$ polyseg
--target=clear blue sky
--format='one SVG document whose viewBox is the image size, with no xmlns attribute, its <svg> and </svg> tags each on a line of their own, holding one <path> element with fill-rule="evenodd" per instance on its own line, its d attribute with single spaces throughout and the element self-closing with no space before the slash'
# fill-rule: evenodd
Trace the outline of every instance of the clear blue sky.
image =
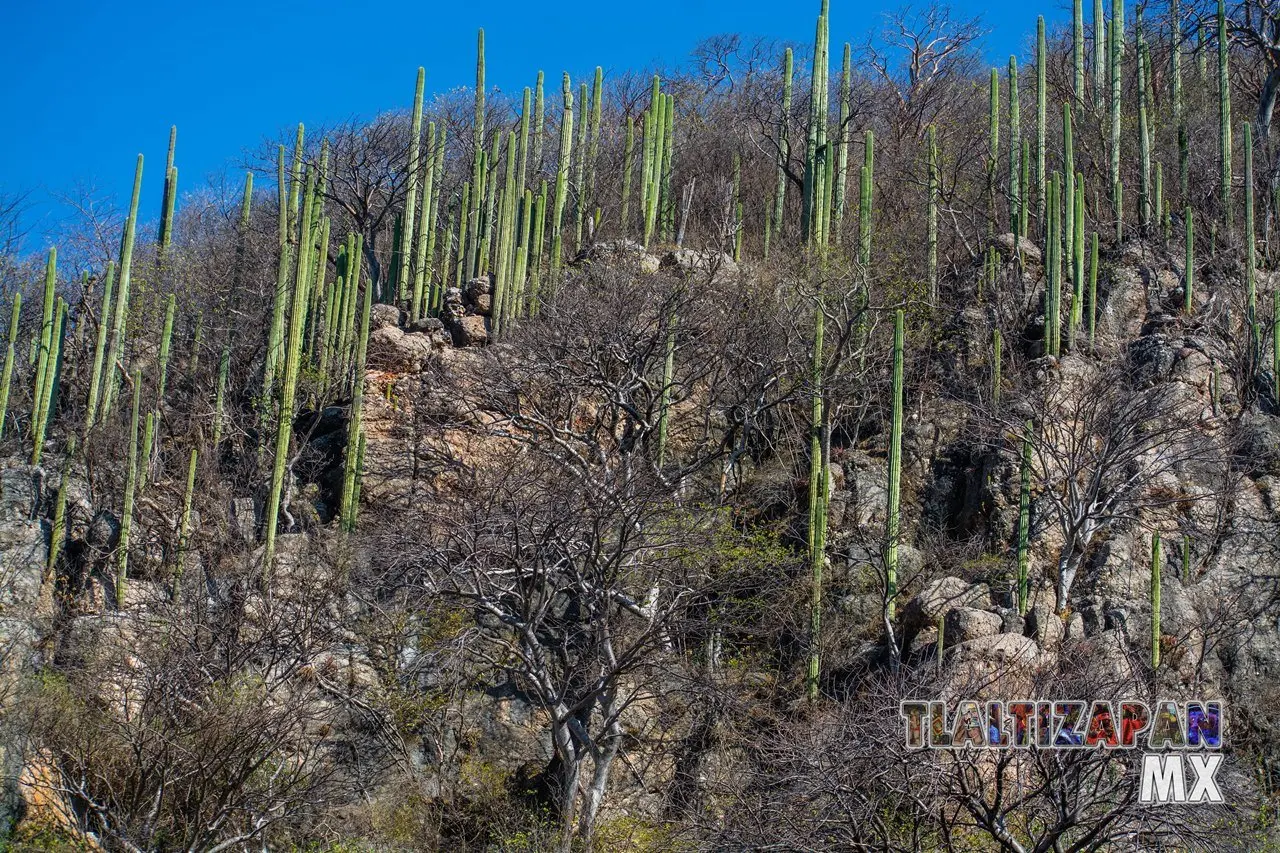
<svg viewBox="0 0 1280 853">
<path fill-rule="evenodd" d="M 155 216 L 170 124 L 179 128 L 177 158 L 181 187 L 190 190 L 232 166 L 245 150 L 299 121 L 313 126 L 409 105 L 417 66 L 426 67 L 428 92 L 474 84 L 475 30 L 486 28 L 488 85 L 517 92 L 543 68 L 553 80 L 563 70 L 581 74 L 598 64 L 608 71 L 682 61 L 701 38 L 723 32 L 764 35 L 805 44 L 811 41 L 819 2 L 676 0 L 543 4 L 502 0 L 360 4 L 330 0 L 311 3 L 229 0 L 202 3 L 105 0 L 2 0 L 0 28 L 7 36 L 0 54 L 0 111 L 7 127 L 0 135 L 0 190 L 34 190 L 28 251 L 45 243 L 44 231 L 61 215 L 50 195 L 83 180 L 126 205 L 136 153 L 145 154 L 144 217 Z M 1005 1 L 955 0 L 956 17 L 984 16 L 987 55 L 998 61 L 1028 46 L 1038 11 L 1058 26 L 1069 14 L 1056 2 L 1039 7 Z M 862 42 L 900 0 L 831 0 L 832 45 Z"/>
</svg>

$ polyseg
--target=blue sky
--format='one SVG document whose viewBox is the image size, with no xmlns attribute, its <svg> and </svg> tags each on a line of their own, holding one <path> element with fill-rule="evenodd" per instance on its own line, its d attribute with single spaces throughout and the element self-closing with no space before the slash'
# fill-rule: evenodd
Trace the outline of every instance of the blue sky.
<svg viewBox="0 0 1280 853">
<path fill-rule="evenodd" d="M 190 190 L 234 167 L 244 151 L 299 121 L 312 125 L 408 106 L 417 66 L 426 67 L 428 93 L 473 84 L 476 29 L 486 28 L 488 85 L 517 92 L 543 68 L 552 81 L 565 69 L 576 75 L 601 64 L 606 71 L 682 61 L 701 38 L 728 31 L 810 43 L 819 3 L 689 0 L 591 3 L 431 2 L 365 4 L 331 0 L 309 3 L 232 0 L 205 2 L 4 0 L 0 26 L 7 36 L 0 58 L 0 108 L 8 130 L 0 135 L 0 189 L 34 191 L 27 250 L 40 249 L 47 229 L 62 215 L 52 197 L 82 182 L 126 205 L 136 153 L 145 154 L 144 217 L 150 199 L 158 203 L 169 126 L 177 124 L 180 189 Z M 1028 47 L 1038 11 L 1058 26 L 1069 13 L 1057 4 L 1040 8 L 999 0 L 987 4 L 958 0 L 951 5 L 957 16 L 984 15 L 987 54 L 996 62 Z M 830 9 L 834 59 L 843 41 L 862 42 L 899 0 L 833 0 Z"/>
</svg>

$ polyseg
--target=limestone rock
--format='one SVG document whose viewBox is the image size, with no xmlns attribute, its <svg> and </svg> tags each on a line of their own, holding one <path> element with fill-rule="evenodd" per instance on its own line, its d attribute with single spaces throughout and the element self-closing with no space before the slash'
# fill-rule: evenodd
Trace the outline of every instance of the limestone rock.
<svg viewBox="0 0 1280 853">
<path fill-rule="evenodd" d="M 1056 614 L 1048 604 L 1039 603 L 1029 609 L 1026 618 L 1026 634 L 1034 639 L 1039 646 L 1045 649 L 1055 649 L 1060 646 L 1067 630 L 1061 618 Z"/>
<path fill-rule="evenodd" d="M 368 363 L 371 368 L 398 373 L 412 373 L 421 372 L 434 351 L 432 337 L 421 333 L 406 333 L 396 326 L 385 326 L 370 333 L 368 351 Z"/>
<path fill-rule="evenodd" d="M 1001 633 L 1002 619 L 997 613 L 970 607 L 957 607 L 947 611 L 945 618 L 945 639 L 947 643 L 962 643 L 983 637 L 992 636 Z"/>
<path fill-rule="evenodd" d="M 910 638 L 926 627 L 936 626 L 938 619 L 954 608 L 975 607 L 981 609 L 990 606 L 990 590 L 985 584 L 972 584 L 958 577 L 949 576 L 936 579 L 928 584 L 903 607 L 902 618 L 904 636 Z M 997 626 L 1000 619 L 996 616 Z"/>
<path fill-rule="evenodd" d="M 398 327 L 400 322 L 400 310 L 394 305 L 380 303 L 371 306 L 370 317 L 370 327 L 371 333 L 385 328 Z"/>
</svg>

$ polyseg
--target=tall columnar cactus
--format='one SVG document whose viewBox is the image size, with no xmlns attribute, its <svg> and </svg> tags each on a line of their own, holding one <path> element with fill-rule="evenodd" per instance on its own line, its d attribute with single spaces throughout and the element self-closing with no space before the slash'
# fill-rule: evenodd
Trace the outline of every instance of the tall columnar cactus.
<svg viewBox="0 0 1280 853">
<path fill-rule="evenodd" d="M 97 323 L 98 327 L 90 376 L 90 385 L 85 417 L 85 430 L 86 434 L 94 426 L 104 377 L 104 368 L 116 274 L 116 268 L 113 261 L 109 261 L 106 269 L 103 295 Z"/>
<path fill-rule="evenodd" d="M 57 262 L 56 248 L 51 247 L 48 253 L 45 271 L 42 310 L 42 317 L 37 346 L 37 357 L 34 378 L 35 382 L 32 398 L 32 433 L 37 434 L 39 424 L 44 420 L 43 408 L 46 397 L 47 366 L 54 346 L 55 328 L 57 321 L 56 270 Z M 33 451 L 33 465 L 38 464 L 39 446 Z"/>
<path fill-rule="evenodd" d="M 1105 102 L 1108 62 L 1107 55 L 1108 41 L 1107 24 L 1104 11 L 1104 0 L 1093 0 L 1093 53 L 1094 95 L 1095 103 L 1100 109 Z"/>
<path fill-rule="evenodd" d="M 1194 225 L 1191 206 L 1187 206 L 1184 211 L 1185 225 L 1184 290 L 1184 310 L 1189 316 L 1192 312 L 1193 306 L 1194 274 Z"/>
<path fill-rule="evenodd" d="M 1233 224 L 1231 195 L 1232 175 L 1232 138 L 1228 39 L 1225 9 L 1225 0 L 1218 0 L 1217 14 L 1218 70 L 1219 96 L 1220 151 L 1221 174 L 1220 179 L 1220 200 L 1222 208 L 1222 224 L 1224 236 L 1229 240 Z"/>
<path fill-rule="evenodd" d="M 118 609 L 123 609 L 125 603 L 131 529 L 136 490 L 138 453 L 140 401 L 142 385 L 140 368 L 135 368 L 132 378 L 133 391 L 129 438 L 126 450 L 126 468 L 123 505 L 120 522 L 117 550 L 116 587 L 116 601 Z"/>
<path fill-rule="evenodd" d="M 470 207 L 466 212 L 469 241 L 466 246 L 465 267 L 466 275 L 475 275 L 478 261 L 477 254 L 481 229 L 481 219 L 483 203 L 483 186 L 485 166 L 485 77 L 484 32 L 481 28 L 477 35 L 477 48 L 475 102 L 473 124 L 473 152 Z"/>
<path fill-rule="evenodd" d="M 837 139 L 838 153 L 835 166 L 834 191 L 832 204 L 833 216 L 833 229 L 838 243 L 844 214 L 848 166 L 848 153 L 849 143 L 847 138 L 846 129 L 850 114 L 851 81 L 852 77 L 851 45 L 846 41 L 843 50 L 839 110 L 839 118 L 837 128 Z"/>
<path fill-rule="evenodd" d="M 1070 101 L 1064 101 L 1062 111 L 1063 153 L 1063 174 L 1065 181 L 1063 188 L 1064 214 L 1064 236 L 1068 250 L 1067 261 L 1067 271 L 1074 282 L 1076 273 L 1074 248 L 1075 221 L 1075 169 L 1072 114 Z"/>
<path fill-rule="evenodd" d="M 1022 446 L 1020 474 L 1019 513 L 1017 531 L 1016 556 L 1017 572 L 1017 606 L 1019 614 L 1025 615 L 1028 605 L 1030 588 L 1029 577 L 1029 560 L 1032 448 L 1033 423 L 1029 419 L 1025 424 Z"/>
<path fill-rule="evenodd" d="M 363 443 L 362 417 L 365 375 L 371 308 L 370 288 L 366 287 L 361 306 L 358 336 L 352 379 L 352 398 L 348 420 L 346 449 L 344 463 L 344 475 L 340 514 L 342 529 L 348 532 L 354 529 L 358 510 L 357 486 L 359 473 L 362 467 Z"/>
<path fill-rule="evenodd" d="M 828 68 L 827 62 L 828 14 L 828 0 L 822 0 L 816 25 L 813 58 L 811 70 L 809 127 L 807 133 L 803 199 L 801 221 L 802 240 L 810 244 L 821 231 L 822 194 L 821 189 L 825 176 L 825 135 L 828 116 L 827 86 Z"/>
<path fill-rule="evenodd" d="M 1151 546 L 1150 587 L 1151 609 L 1151 665 L 1153 669 L 1158 668 L 1160 663 L 1160 638 L 1161 576 L 1162 552 L 1160 535 L 1158 531 L 1152 533 Z"/>
<path fill-rule="evenodd" d="M 626 116 L 621 197 L 620 227 L 622 236 L 627 236 L 630 232 L 630 209 L 635 167 L 635 132 L 634 119 L 630 114 Z"/>
<path fill-rule="evenodd" d="M 790 159 L 789 120 L 792 103 L 793 79 L 793 51 L 789 46 L 784 53 L 782 75 L 782 99 L 777 128 L 777 139 L 778 151 L 776 163 L 777 169 L 773 206 L 773 225 L 772 229 L 775 239 L 781 239 L 784 219 L 787 182 L 787 165 Z"/>
<path fill-rule="evenodd" d="M 303 174 L 305 127 L 304 123 L 299 123 L 295 137 L 295 142 L 290 165 L 290 174 L 287 224 L 286 233 L 296 238 L 301 197 Z"/>
<path fill-rule="evenodd" d="M 1062 269 L 1061 260 L 1062 250 L 1060 189 L 1061 179 L 1056 173 L 1049 179 L 1047 189 L 1047 236 L 1046 269 L 1048 280 L 1048 291 L 1046 295 L 1044 336 L 1046 355 L 1060 356 L 1061 299 Z"/>
<path fill-rule="evenodd" d="M 572 251 L 576 253 L 581 250 L 584 219 L 587 204 L 585 196 L 585 169 L 587 157 L 589 118 L 589 92 L 586 82 L 581 82 L 579 89 L 576 122 L 577 137 L 575 148 L 573 187 L 575 191 L 575 237 Z"/>
<path fill-rule="evenodd" d="M 2 373 L 0 373 L 0 439 L 3 438 L 16 356 L 16 347 L 21 308 L 21 293 L 15 291 L 12 304 L 5 359 Z"/>
<path fill-rule="evenodd" d="M 49 340 L 49 350 L 43 364 L 43 381 L 39 384 L 40 396 L 34 403 L 33 408 L 36 412 L 32 423 L 33 441 L 32 466 L 40 464 L 45 439 L 48 427 L 52 419 L 56 401 L 56 390 L 58 385 L 68 304 L 59 296 L 54 307 L 53 323 Z"/>
<path fill-rule="evenodd" d="M 424 68 L 418 67 L 414 99 L 411 114 L 410 135 L 408 152 L 406 197 L 402 223 L 402 241 L 400 255 L 400 264 L 397 280 L 402 291 L 406 289 L 410 280 L 418 202 L 421 181 L 420 144 L 421 135 L 425 73 Z"/>
<path fill-rule="evenodd" d="M 160 251 L 162 255 L 170 248 L 173 234 L 173 221 L 175 208 L 177 177 L 177 171 L 175 165 L 175 154 L 177 130 L 176 126 L 171 126 L 167 154 L 161 209 L 161 218 L 157 241 Z"/>
<path fill-rule="evenodd" d="M 534 99 L 534 113 L 532 129 L 533 142 L 532 161 L 533 174 L 535 178 L 541 175 L 545 134 L 544 71 L 537 72 Z"/>
<path fill-rule="evenodd" d="M 519 136 L 519 160 L 517 176 L 517 194 L 522 197 L 527 183 L 527 174 L 529 154 L 529 138 L 531 117 L 530 113 L 532 93 L 530 87 L 524 87 L 522 97 L 518 136 Z"/>
<path fill-rule="evenodd" d="M 820 670 L 820 633 L 827 510 L 825 502 L 828 476 L 826 461 L 823 456 L 825 416 L 823 392 L 825 306 L 820 292 L 815 303 L 811 382 L 811 389 L 808 554 L 812 586 L 810 621 L 810 653 L 806 687 L 809 700 L 817 700 Z"/>
<path fill-rule="evenodd" d="M 590 218 L 596 197 L 597 166 L 601 123 L 603 90 L 602 67 L 596 66 L 591 93 L 591 112 L 585 161 L 587 170 L 585 189 L 583 193 L 583 205 L 586 209 L 588 218 Z M 519 194 L 523 195 L 523 187 L 517 187 Z"/>
<path fill-rule="evenodd" d="M 1155 162 L 1154 204 L 1155 228 L 1162 242 L 1167 243 L 1169 238 L 1168 223 L 1164 200 L 1164 194 L 1163 163 L 1159 161 Z"/>
<path fill-rule="evenodd" d="M 1016 238 L 1024 236 L 1019 229 L 1023 196 L 1020 180 L 1020 159 L 1022 155 L 1022 148 L 1018 86 L 1018 69 L 1016 57 L 1010 56 L 1008 67 L 1008 104 L 1010 137 L 1009 160 L 1009 198 L 1011 229 Z"/>
<path fill-rule="evenodd" d="M 926 143 L 928 159 L 927 166 L 927 271 L 930 301 L 933 305 L 938 304 L 938 210 L 940 178 L 936 127 L 932 124 L 928 126 Z"/>
<path fill-rule="evenodd" d="M 1071 248 L 1072 252 L 1072 299 L 1069 338 L 1069 348 L 1075 351 L 1075 334 L 1081 325 L 1084 297 L 1084 229 L 1085 207 L 1083 173 L 1077 173 L 1074 180 L 1075 188 L 1072 199 L 1075 209 L 1072 220 Z"/>
<path fill-rule="evenodd" d="M 313 173 L 308 175 L 300 224 L 299 248 L 291 304 L 283 375 L 278 403 L 276 423 L 275 456 L 269 496 L 265 511 L 266 528 L 263 565 L 263 580 L 269 580 L 273 568 L 278 519 L 288 472 L 295 402 L 302 359 L 302 344 L 306 310 L 311 286 L 312 254 L 315 250 L 311 225 L 311 217 L 317 180 Z"/>
<path fill-rule="evenodd" d="M 1191 537 L 1185 533 L 1181 538 L 1181 576 L 1184 587 L 1190 584 L 1191 552 Z"/>
<path fill-rule="evenodd" d="M 72 467 L 76 458 L 76 440 L 72 436 L 69 441 L 61 470 L 59 484 L 55 499 L 55 504 L 46 569 L 47 577 L 51 577 L 56 567 L 64 544 L 66 533 L 66 509 L 69 483 Z"/>
<path fill-rule="evenodd" d="M 564 212 L 568 188 L 569 169 L 571 164 L 573 123 L 573 93 L 570 77 L 566 71 L 562 79 L 563 109 L 560 131 L 560 152 L 556 178 L 555 197 L 552 222 L 550 272 L 550 277 L 553 287 L 558 283 L 559 273 L 562 261 L 562 236 Z M 652 228 L 647 218 L 645 242 L 646 248 L 649 243 Z"/>
<path fill-rule="evenodd" d="M 264 363 L 262 390 L 263 406 L 274 388 L 277 368 L 281 353 L 286 301 L 288 297 L 288 277 L 292 260 L 289 215 L 289 206 L 285 176 L 285 147 L 279 144 L 277 153 L 278 255 L 271 317 L 268 327 L 268 335 Z"/>
<path fill-rule="evenodd" d="M 1118 241 L 1123 217 L 1122 189 L 1120 176 L 1121 136 L 1121 103 L 1122 81 L 1121 77 L 1123 42 L 1123 16 L 1124 0 L 1112 0 L 1111 41 L 1109 53 L 1111 84 L 1110 125 L 1110 175 L 1113 209 L 1113 217 L 1116 223 Z"/>
<path fill-rule="evenodd" d="M 1031 158 L 1029 140 L 1023 139 L 1021 144 L 1020 161 L 1020 175 L 1019 179 L 1020 195 L 1018 222 L 1015 230 L 1020 238 L 1029 235 L 1030 191 L 1030 175 L 1029 166 Z"/>
<path fill-rule="evenodd" d="M 1045 35 L 1045 22 L 1043 16 L 1039 16 L 1037 22 L 1036 79 L 1037 115 L 1036 142 L 1036 177 L 1038 222 L 1041 228 L 1045 228 L 1047 199 L 1046 178 L 1047 101 L 1047 82 L 1046 78 L 1047 58 L 1047 51 Z"/>
<path fill-rule="evenodd" d="M 660 188 L 662 209 L 660 230 L 665 240 L 670 241 L 674 239 L 676 205 L 673 190 L 675 95 L 667 94 L 664 100 L 664 138 Z"/>
<path fill-rule="evenodd" d="M 901 525 L 900 505 L 902 454 L 903 404 L 904 314 L 902 308 L 895 311 L 892 362 L 891 412 L 891 428 L 888 465 L 886 552 L 886 617 L 891 622 L 895 617 L 897 591 L 898 557 Z"/>
<path fill-rule="evenodd" d="M 1083 0 L 1073 0 L 1073 36 L 1072 40 L 1073 52 L 1073 99 L 1078 108 L 1083 109 L 1085 94 L 1085 42 L 1083 16 Z"/>
</svg>

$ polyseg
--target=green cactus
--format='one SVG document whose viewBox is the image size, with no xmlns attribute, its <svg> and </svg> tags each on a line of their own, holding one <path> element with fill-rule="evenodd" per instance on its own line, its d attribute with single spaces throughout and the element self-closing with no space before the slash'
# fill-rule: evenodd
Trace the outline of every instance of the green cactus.
<svg viewBox="0 0 1280 853">
<path fill-rule="evenodd" d="M 279 249 L 271 319 L 269 325 L 262 386 L 261 392 L 263 405 L 274 389 L 277 366 L 281 356 L 286 301 L 288 297 L 288 280 L 292 259 L 289 218 L 289 206 L 285 176 L 285 147 L 279 144 L 277 162 L 278 242 Z"/>
<path fill-rule="evenodd" d="M 1185 223 L 1184 293 L 1184 312 L 1190 315 L 1193 309 L 1194 272 L 1194 225 L 1191 206 L 1187 206 L 1184 211 Z"/>
<path fill-rule="evenodd" d="M 1222 224 L 1225 236 L 1229 239 L 1233 225 L 1231 192 L 1232 178 L 1232 144 L 1229 57 L 1229 50 L 1225 10 L 1225 0 L 1218 0 L 1217 15 L 1220 145 L 1220 162 L 1221 166 L 1220 189 L 1220 200 L 1222 208 Z"/>
<path fill-rule="evenodd" d="M 1064 235 L 1068 251 L 1067 260 L 1067 272 L 1074 282 L 1076 276 L 1075 255 L 1074 249 L 1075 221 L 1075 170 L 1072 117 L 1070 102 L 1064 101 L 1062 111 L 1063 139 L 1063 176 L 1065 180 L 1063 185 Z"/>
<path fill-rule="evenodd" d="M 532 129 L 533 141 L 533 167 L 535 176 L 541 175 L 545 130 L 544 72 L 539 70 L 536 77 L 534 116 Z"/>
<path fill-rule="evenodd" d="M 55 331 L 57 323 L 57 306 L 59 298 L 56 294 L 56 273 L 57 257 L 56 248 L 50 247 L 45 269 L 41 324 L 39 334 L 32 400 L 32 432 L 37 438 L 37 445 L 33 451 L 33 465 L 38 464 L 43 436 L 41 426 L 45 419 L 46 382 L 49 378 L 48 366 L 55 343 Z"/>
<path fill-rule="evenodd" d="M 1191 558 L 1191 536 L 1183 534 L 1181 544 L 1181 563 L 1182 579 L 1184 586 L 1190 584 Z"/>
<path fill-rule="evenodd" d="M 133 391 L 129 438 L 126 453 L 126 476 L 117 550 L 116 595 L 117 609 L 123 609 L 125 603 L 131 528 L 136 490 L 138 451 L 140 403 L 142 385 L 140 368 L 135 368 L 132 378 Z"/>
<path fill-rule="evenodd" d="M 1029 202 L 1030 174 L 1029 170 L 1030 156 L 1029 140 L 1023 138 L 1021 147 L 1020 168 L 1020 196 L 1017 232 L 1019 239 L 1029 235 L 1029 218 L 1030 206 Z"/>
<path fill-rule="evenodd" d="M 362 302 L 357 346 L 352 377 L 352 398 L 348 423 L 348 436 L 344 466 L 344 479 L 340 516 L 342 529 L 348 532 L 354 530 L 358 509 L 358 498 L 357 493 L 358 475 L 362 468 L 363 446 L 362 414 L 364 391 L 364 382 L 371 309 L 371 298 L 370 289 L 366 288 Z"/>
<path fill-rule="evenodd" d="M 171 126 L 166 163 L 161 209 L 161 221 L 157 239 L 158 246 L 162 257 L 171 246 L 176 195 L 177 171 L 174 163 L 177 131 L 176 126 Z"/>
<path fill-rule="evenodd" d="M 1017 607 L 1020 615 L 1026 615 L 1029 599 L 1029 591 L 1030 494 L 1031 480 L 1033 423 L 1028 419 L 1025 424 L 1022 448 L 1020 474 L 1019 513 L 1017 531 L 1016 560 L 1017 564 Z"/>
<path fill-rule="evenodd" d="M 155 425 L 155 415 L 154 411 L 148 411 L 146 415 L 140 458 L 141 473 L 138 485 L 139 492 L 143 491 L 151 478 L 153 468 L 152 464 L 151 449 L 153 444 Z"/>
<path fill-rule="evenodd" d="M 820 643 L 822 594 L 827 516 L 825 501 L 828 479 L 826 461 L 823 456 L 825 415 L 823 394 L 825 310 L 821 293 L 815 303 L 811 383 L 810 459 L 809 490 L 808 556 L 812 582 L 810 625 L 810 654 L 806 685 L 806 694 L 811 702 L 817 699 L 820 673 Z"/>
<path fill-rule="evenodd" d="M 1108 44 L 1107 23 L 1105 17 L 1103 0 L 1094 0 L 1093 7 L 1093 47 L 1094 97 L 1096 105 L 1100 108 L 1104 105 L 1108 63 L 1107 54 Z"/>
<path fill-rule="evenodd" d="M 157 403 L 162 402 L 166 392 L 167 373 L 176 309 L 176 294 L 170 293 L 166 302 L 166 310 L 158 356 L 159 364 L 159 376 L 157 386 Z"/>
<path fill-rule="evenodd" d="M 837 140 L 838 152 L 835 163 L 834 192 L 832 201 L 833 219 L 833 229 L 839 243 L 844 214 L 848 166 L 848 155 L 849 143 L 847 139 L 846 128 L 850 115 L 850 108 L 852 73 L 851 43 L 845 42 L 843 50 L 839 110 L 839 119 L 837 127 Z"/>
<path fill-rule="evenodd" d="M 1078 107 L 1083 108 L 1085 93 L 1085 44 L 1082 0 L 1073 0 L 1073 35 L 1072 39 L 1073 67 L 1073 99 Z"/>
<path fill-rule="evenodd" d="M 100 312 L 96 322 L 98 327 L 90 378 L 90 385 L 85 417 L 85 434 L 95 425 L 103 380 L 105 353 L 110 325 L 109 316 L 111 310 L 116 274 L 114 261 L 109 261 L 106 270 L 104 288 Z M 2 434 L 2 423 L 0 423 L 0 434 Z"/>
<path fill-rule="evenodd" d="M 312 254 L 315 250 L 311 225 L 316 185 L 316 175 L 309 172 L 304 194 L 298 255 L 289 316 L 288 332 L 283 375 L 277 410 L 274 461 L 269 497 L 265 510 L 266 527 L 263 566 L 264 582 L 269 581 L 273 567 L 279 512 L 283 496 L 289 457 L 298 380 L 301 368 L 303 330 L 311 284 Z"/>
<path fill-rule="evenodd" d="M 664 99 L 664 137 L 660 186 L 661 216 L 660 232 L 663 240 L 670 241 L 674 240 L 675 213 L 675 196 L 672 190 L 673 175 L 675 100 L 674 95 L 666 95 Z"/>
<path fill-rule="evenodd" d="M 557 168 L 551 239 L 550 278 L 553 284 L 558 282 L 562 259 L 562 240 L 563 220 L 568 188 L 569 171 L 571 163 L 573 131 L 573 93 L 570 78 L 566 71 L 562 79 L 563 107 L 561 126 L 559 164 Z M 647 217 L 645 247 L 649 244 L 652 226 Z M 655 90 L 657 86 L 657 79 L 655 75 Z"/>
<path fill-rule="evenodd" d="M 589 212 L 596 196 L 596 180 L 601 120 L 603 89 L 602 68 L 597 65 L 591 91 L 591 110 L 585 161 L 587 174 L 585 188 L 583 195 L 583 205 Z M 523 196 L 523 186 L 518 188 L 519 195 Z"/>
<path fill-rule="evenodd" d="M 59 485 L 56 495 L 48 555 L 46 566 L 47 577 L 52 577 L 62 550 L 66 536 L 66 511 L 68 487 L 72 467 L 76 457 L 76 438 L 70 437 L 68 443 L 61 471 Z"/>
<path fill-rule="evenodd" d="M 810 111 L 807 135 L 801 222 L 801 235 L 804 242 L 811 244 L 822 230 L 821 223 L 822 202 L 821 187 L 824 181 L 825 137 L 828 113 L 827 87 L 828 69 L 827 41 L 828 37 L 828 0 L 821 0 L 820 12 L 816 25 L 810 87 Z"/>
<path fill-rule="evenodd" d="M 216 386 L 213 425 L 212 447 L 217 461 L 217 450 L 223 437 L 225 410 L 225 402 L 230 362 L 230 345 L 224 349 L 219 361 L 218 373 Z"/>
<path fill-rule="evenodd" d="M 588 106 L 589 91 L 586 82 L 580 82 L 579 93 L 575 123 L 577 134 L 574 163 L 575 170 L 572 185 L 575 191 L 575 235 L 573 250 L 575 254 L 581 250 L 584 220 L 587 207 L 585 195 L 585 179 L 589 125 Z"/>
<path fill-rule="evenodd" d="M 524 191 L 526 187 L 529 152 L 530 112 L 532 93 L 529 87 L 523 88 L 518 135 L 519 139 L 519 145 L 517 181 L 517 197 L 523 197 Z"/>
<path fill-rule="evenodd" d="M 665 355 L 660 399 L 659 418 L 657 436 L 657 462 L 659 470 L 665 466 L 671 400 L 674 377 L 674 367 L 677 318 L 673 312 L 669 318 L 665 344 Z"/>
<path fill-rule="evenodd" d="M 407 169 L 408 180 L 403 218 L 403 233 L 397 282 L 402 290 L 406 288 L 410 277 L 413 243 L 413 239 L 416 234 L 416 222 L 420 181 L 420 140 L 421 136 L 425 71 L 424 67 L 418 67 L 411 116 Z M 420 291 L 416 291 L 415 304 L 420 303 Z M 411 316 L 416 320 L 416 311 Z"/>
<path fill-rule="evenodd" d="M 1049 179 L 1047 187 L 1047 213 L 1048 225 L 1047 232 L 1046 271 L 1048 279 L 1048 291 L 1046 295 L 1044 339 L 1046 355 L 1060 356 L 1061 297 L 1062 272 L 1061 257 L 1062 252 L 1061 237 L 1061 210 L 1059 198 L 1060 177 L 1056 174 Z"/>
<path fill-rule="evenodd" d="M 1167 216 L 1165 211 L 1163 183 L 1163 163 L 1158 161 L 1155 164 L 1154 197 L 1153 209 L 1156 222 L 1155 222 L 1161 241 L 1167 243 L 1169 237 Z"/>
<path fill-rule="evenodd" d="M 290 168 L 290 175 L 288 209 L 288 217 L 286 221 L 286 233 L 292 237 L 297 231 L 303 172 L 305 128 L 304 124 L 299 123 L 295 137 L 295 141 Z"/>
<path fill-rule="evenodd" d="M 1152 615 L 1151 620 L 1151 665 L 1153 669 L 1158 669 L 1160 662 L 1160 619 L 1161 597 L 1161 574 L 1162 552 L 1160 535 L 1158 531 L 1152 534 L 1151 545 L 1150 590 Z"/>
<path fill-rule="evenodd" d="M 627 236 L 630 232 L 630 206 L 631 202 L 633 178 L 635 167 L 635 130 L 633 116 L 626 116 L 621 199 L 620 228 L 622 236 Z"/>
<path fill-rule="evenodd" d="M 1082 173 L 1076 173 L 1074 182 L 1075 188 L 1072 199 L 1075 209 L 1072 219 L 1071 247 L 1072 251 L 1072 299 L 1068 347 L 1075 352 L 1075 334 L 1081 325 L 1084 297 L 1084 223 L 1085 213 L 1084 178 Z"/>
</svg>

